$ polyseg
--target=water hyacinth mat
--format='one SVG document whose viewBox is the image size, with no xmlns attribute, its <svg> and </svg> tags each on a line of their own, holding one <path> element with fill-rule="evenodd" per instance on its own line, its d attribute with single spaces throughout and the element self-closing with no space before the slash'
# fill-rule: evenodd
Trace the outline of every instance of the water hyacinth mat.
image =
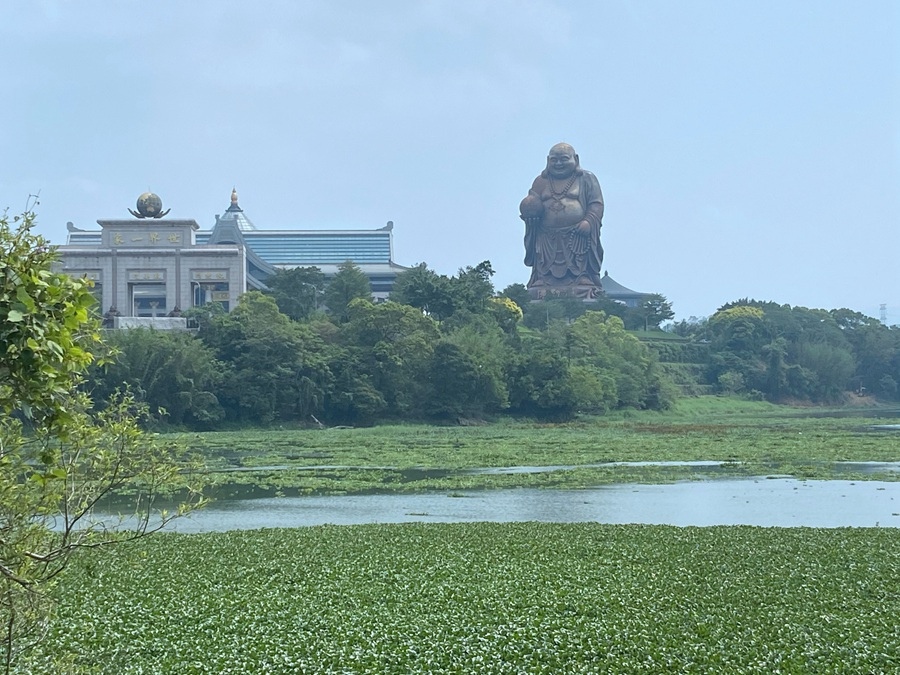
<svg viewBox="0 0 900 675">
<path fill-rule="evenodd" d="M 129 673 L 630 673 L 638 672 L 747 673 L 895 673 L 900 661 L 900 535 L 895 529 L 794 529 L 739 527 L 685 528 L 602 524 L 476 523 L 331 526 L 186 535 L 162 534 L 137 543 L 79 557 L 57 590 L 58 604 L 49 635 L 29 657 L 26 672 Z"/>
</svg>

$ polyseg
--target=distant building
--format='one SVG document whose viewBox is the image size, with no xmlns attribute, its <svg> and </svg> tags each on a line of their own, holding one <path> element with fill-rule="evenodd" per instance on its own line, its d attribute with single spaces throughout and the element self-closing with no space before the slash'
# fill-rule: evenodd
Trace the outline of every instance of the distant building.
<svg viewBox="0 0 900 675">
<path fill-rule="evenodd" d="M 622 303 L 629 307 L 638 307 L 642 301 L 652 294 L 632 290 L 615 281 L 606 270 L 601 280 L 601 283 L 604 294 L 610 299 Z"/>
<path fill-rule="evenodd" d="M 164 219 L 161 200 L 148 192 L 139 198 L 135 219 L 98 220 L 101 230 L 82 230 L 68 223 L 68 244 L 58 247 L 60 258 L 59 268 L 72 276 L 92 278 L 100 306 L 115 325 L 135 325 L 125 318 L 135 317 L 147 319 L 176 318 L 183 310 L 216 302 L 231 311 L 242 293 L 253 289 L 266 290 L 266 281 L 277 269 L 316 266 L 328 277 L 334 276 L 341 264 L 352 260 L 369 278 L 375 299 L 386 299 L 398 274 L 408 268 L 393 262 L 392 223 L 375 230 L 258 230 L 239 206 L 237 193 L 233 190 L 230 205 L 211 230 L 203 231 L 194 220 Z"/>
</svg>

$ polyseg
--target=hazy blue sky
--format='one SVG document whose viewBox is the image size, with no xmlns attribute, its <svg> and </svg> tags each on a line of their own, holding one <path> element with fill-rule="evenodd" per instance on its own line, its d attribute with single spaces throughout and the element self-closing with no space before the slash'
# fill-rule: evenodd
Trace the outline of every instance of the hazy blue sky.
<svg viewBox="0 0 900 675">
<path fill-rule="evenodd" d="M 234 185 L 246 214 L 261 228 L 376 228 L 393 219 L 396 262 L 409 265 L 423 261 L 444 274 L 489 259 L 497 288 L 526 280 L 518 206 L 554 142 L 569 141 L 601 182 L 606 201 L 603 240 L 609 274 L 630 288 L 667 295 L 679 318 L 710 315 L 723 303 L 746 296 L 808 307 L 848 307 L 875 316 L 886 302 L 889 322 L 900 322 L 900 2 L 888 1 L 794 2 L 519 0 L 148 2 L 4 0 L 0 5 L 0 75 L 5 99 L 0 109 L 0 206 L 21 212 L 29 194 L 40 192 L 39 231 L 56 243 L 65 243 L 66 221 L 92 228 L 98 218 L 127 217 L 138 195 L 149 188 L 158 193 L 173 217 L 194 218 L 207 229 L 227 206 Z"/>
</svg>

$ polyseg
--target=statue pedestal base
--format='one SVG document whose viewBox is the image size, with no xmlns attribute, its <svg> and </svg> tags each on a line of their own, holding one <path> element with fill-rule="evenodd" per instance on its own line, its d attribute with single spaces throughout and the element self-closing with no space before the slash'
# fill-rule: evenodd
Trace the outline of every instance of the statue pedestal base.
<svg viewBox="0 0 900 675">
<path fill-rule="evenodd" d="M 541 285 L 529 285 L 528 290 L 529 296 L 532 301 L 557 298 L 573 298 L 585 301 L 590 301 L 595 300 L 603 295 L 603 291 L 601 287 L 590 285 Z"/>
</svg>

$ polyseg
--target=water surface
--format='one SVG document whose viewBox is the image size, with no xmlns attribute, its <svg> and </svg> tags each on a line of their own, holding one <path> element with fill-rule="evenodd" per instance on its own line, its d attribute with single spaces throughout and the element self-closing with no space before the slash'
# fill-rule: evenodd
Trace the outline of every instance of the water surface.
<svg viewBox="0 0 900 675">
<path fill-rule="evenodd" d="M 783 478 L 753 478 L 687 482 L 659 485 L 627 484 L 576 490 L 532 489 L 369 495 L 285 497 L 229 500 L 213 503 L 209 507 L 177 522 L 172 528 L 180 532 L 194 532 L 339 524 L 422 522 L 518 522 L 522 521 L 662 524 L 683 526 L 744 525 L 771 527 L 900 527 L 900 483 L 875 481 L 807 481 Z"/>
<path fill-rule="evenodd" d="M 655 467 L 664 468 L 691 467 L 708 469 L 714 471 L 723 470 L 741 465 L 741 461 L 701 460 L 674 460 L 672 461 L 621 461 L 590 463 L 574 465 L 550 465 L 532 466 L 528 465 L 499 467 L 480 467 L 460 469 L 432 468 L 417 467 L 409 468 L 375 465 L 309 465 L 305 466 L 281 465 L 241 466 L 216 469 L 212 473 L 232 473 L 261 472 L 274 473 L 284 471 L 304 472 L 309 471 L 360 470 L 399 471 L 409 480 L 420 480 L 428 478 L 441 478 L 450 476 L 524 474 L 548 473 L 581 469 L 625 467 Z M 853 461 L 826 462 L 820 461 L 797 462 L 798 463 L 830 467 L 837 471 L 848 473 L 900 473 L 900 462 L 869 461 L 865 462 Z"/>
</svg>

